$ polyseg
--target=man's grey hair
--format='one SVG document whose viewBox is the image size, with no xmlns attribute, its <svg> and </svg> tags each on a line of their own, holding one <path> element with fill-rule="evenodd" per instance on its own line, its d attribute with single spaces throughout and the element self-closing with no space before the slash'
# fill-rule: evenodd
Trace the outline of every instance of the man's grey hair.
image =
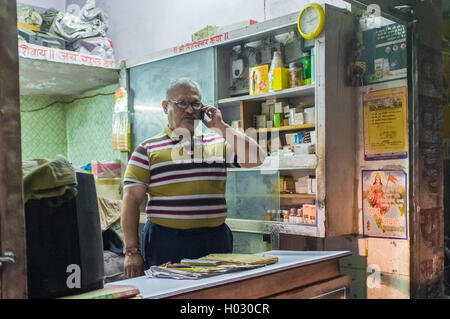
<svg viewBox="0 0 450 319">
<path fill-rule="evenodd" d="M 166 90 L 166 98 L 168 101 L 171 97 L 174 91 L 180 87 L 186 87 L 196 89 L 200 92 L 200 87 L 198 83 L 193 80 L 189 78 L 178 78 L 180 79 L 173 80 L 171 81 Z"/>
</svg>

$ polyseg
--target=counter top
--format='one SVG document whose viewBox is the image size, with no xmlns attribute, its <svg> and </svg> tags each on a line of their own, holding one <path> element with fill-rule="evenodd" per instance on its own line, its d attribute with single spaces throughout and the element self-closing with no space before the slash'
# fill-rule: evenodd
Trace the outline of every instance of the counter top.
<svg viewBox="0 0 450 319">
<path fill-rule="evenodd" d="M 132 285 L 140 290 L 140 294 L 143 298 L 148 299 L 166 298 L 190 292 L 222 285 L 257 277 L 276 273 L 282 271 L 340 258 L 351 255 L 351 251 L 292 251 L 275 250 L 259 253 L 262 254 L 279 257 L 279 261 L 275 264 L 269 265 L 259 268 L 209 277 L 195 280 L 181 280 L 162 278 L 148 278 L 145 276 L 119 281 L 112 283 L 118 285 Z"/>
</svg>

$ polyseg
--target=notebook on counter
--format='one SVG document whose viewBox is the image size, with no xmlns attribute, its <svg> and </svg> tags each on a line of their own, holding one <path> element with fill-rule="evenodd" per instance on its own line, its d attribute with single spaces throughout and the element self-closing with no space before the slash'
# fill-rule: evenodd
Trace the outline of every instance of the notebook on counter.
<svg viewBox="0 0 450 319">
<path fill-rule="evenodd" d="M 81 294 L 65 297 L 60 299 L 140 299 L 140 291 L 136 287 L 128 285 L 120 285 L 108 284 L 101 289 L 95 290 Z"/>
<path fill-rule="evenodd" d="M 219 261 L 223 264 L 235 264 L 240 265 L 247 264 L 251 265 L 260 264 L 266 265 L 273 264 L 278 262 L 278 257 L 270 256 L 266 255 L 248 254 L 244 254 L 231 253 L 227 254 L 211 254 L 199 259 L 211 260 L 215 260 Z"/>
</svg>

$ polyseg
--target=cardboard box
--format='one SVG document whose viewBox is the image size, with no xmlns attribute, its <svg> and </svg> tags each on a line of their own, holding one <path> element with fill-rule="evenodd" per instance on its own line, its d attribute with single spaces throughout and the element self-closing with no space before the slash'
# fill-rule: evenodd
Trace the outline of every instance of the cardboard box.
<svg viewBox="0 0 450 319">
<path fill-rule="evenodd" d="M 290 73 L 288 68 L 277 68 L 273 69 L 273 87 L 274 91 L 278 91 L 290 88 L 289 77 L 290 79 Z"/>
<path fill-rule="evenodd" d="M 249 89 L 250 95 L 260 94 L 263 93 L 267 93 L 269 89 L 268 82 L 268 76 L 269 66 L 267 65 L 260 65 L 262 66 L 251 67 L 249 70 Z"/>
<path fill-rule="evenodd" d="M 217 26 L 207 25 L 206 27 L 192 34 L 192 42 L 194 42 L 207 38 L 214 36 L 219 34 L 219 27 Z"/>
</svg>

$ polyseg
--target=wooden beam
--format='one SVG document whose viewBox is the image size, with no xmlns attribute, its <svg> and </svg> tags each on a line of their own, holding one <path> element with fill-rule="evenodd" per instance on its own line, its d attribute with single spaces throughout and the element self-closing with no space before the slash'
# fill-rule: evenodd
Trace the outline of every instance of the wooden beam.
<svg viewBox="0 0 450 319">
<path fill-rule="evenodd" d="M 15 263 L 4 263 L 0 268 L 0 298 L 27 298 L 26 246 L 25 235 L 25 221 L 22 194 L 21 145 L 20 120 L 19 79 L 17 35 L 16 1 L 0 0 L 0 38 L 1 42 L 0 49 L 0 167 L 0 256 L 8 251 L 13 252 L 16 258 Z"/>
</svg>

